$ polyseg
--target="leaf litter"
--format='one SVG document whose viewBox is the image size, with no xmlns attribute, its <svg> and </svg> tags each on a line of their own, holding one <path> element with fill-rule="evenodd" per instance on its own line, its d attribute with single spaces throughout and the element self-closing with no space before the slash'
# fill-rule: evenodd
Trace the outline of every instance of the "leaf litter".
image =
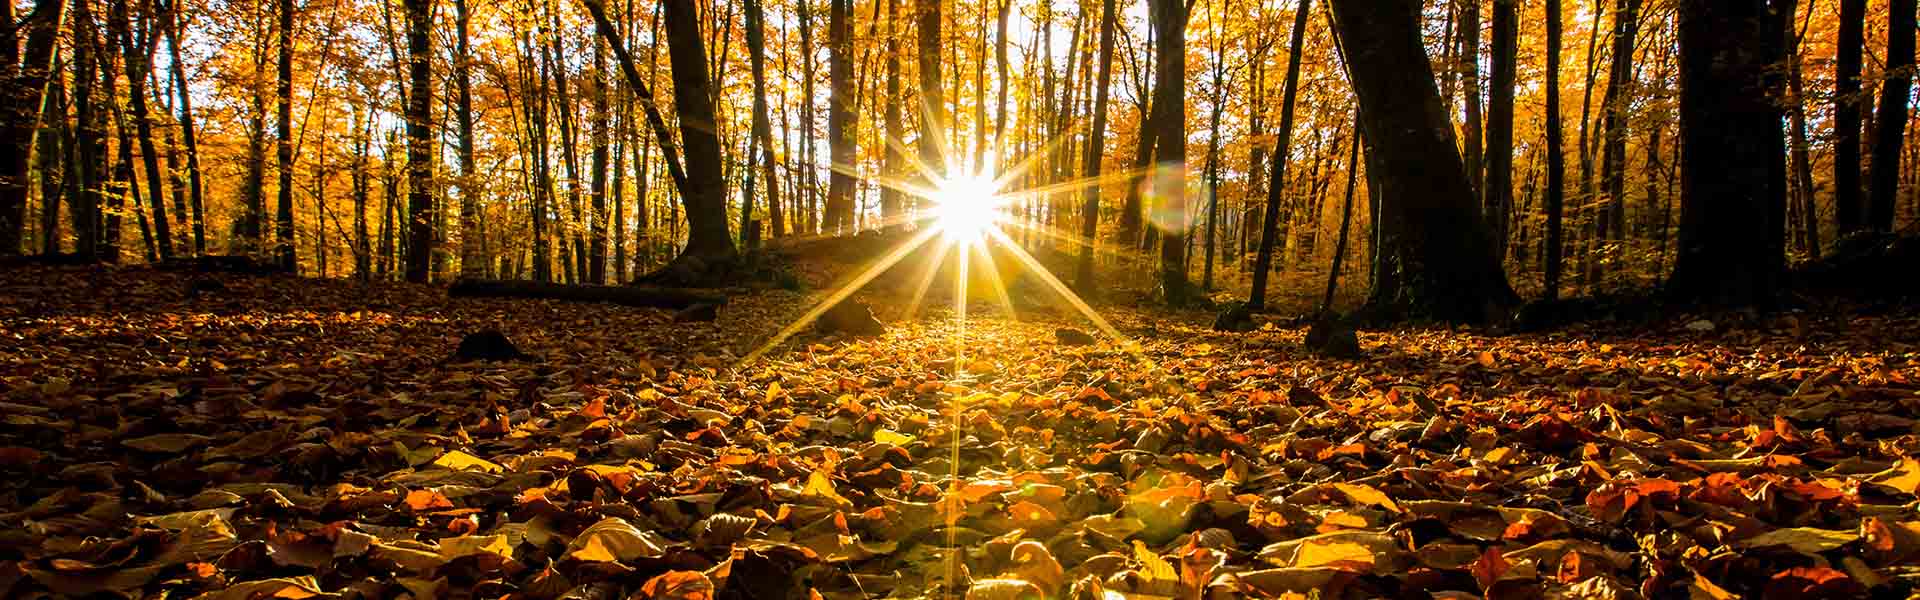
<svg viewBox="0 0 1920 600">
<path fill-rule="evenodd" d="M 879 338 L 802 336 L 750 366 L 735 363 L 806 303 L 801 293 L 772 291 L 736 298 L 713 323 L 677 322 L 665 311 L 537 301 L 450 299 L 428 286 L 234 278 L 220 297 L 190 296 L 186 277 L 164 272 L 27 269 L 0 275 L 0 471 L 0 595 L 249 598 L 776 598 L 838 600 L 879 597 L 1195 599 L 1232 597 L 1657 598 L 1906 597 L 1920 584 L 1920 428 L 1915 316 L 1865 316 L 1822 331 L 1782 319 L 1705 331 L 1684 325 L 1497 337 L 1463 329 L 1362 333 L 1364 360 L 1326 360 L 1300 350 L 1298 328 L 1215 334 L 1197 316 L 1108 308 L 1107 316 L 1140 345 L 1055 339 L 1060 327 L 1084 327 L 1043 310 L 1008 318 L 898 320 Z M 531 361 L 451 363 L 446 357 L 464 333 L 505 331 Z"/>
</svg>

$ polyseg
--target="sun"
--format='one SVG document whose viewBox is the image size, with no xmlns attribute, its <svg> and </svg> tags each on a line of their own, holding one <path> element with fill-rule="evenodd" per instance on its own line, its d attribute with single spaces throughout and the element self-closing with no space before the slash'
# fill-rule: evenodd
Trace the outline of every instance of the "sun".
<svg viewBox="0 0 1920 600">
<path fill-rule="evenodd" d="M 985 237 L 989 229 L 995 226 L 1000 217 L 1000 211 L 1005 202 L 997 189 L 998 183 L 989 174 L 974 174 L 948 178 L 938 182 L 932 193 L 934 226 L 951 240 L 976 241 Z"/>
</svg>

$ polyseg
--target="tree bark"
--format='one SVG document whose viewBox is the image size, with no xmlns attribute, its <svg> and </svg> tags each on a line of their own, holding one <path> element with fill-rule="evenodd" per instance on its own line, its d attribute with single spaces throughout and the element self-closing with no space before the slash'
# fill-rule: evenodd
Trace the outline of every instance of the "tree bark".
<svg viewBox="0 0 1920 600">
<path fill-rule="evenodd" d="M 10 3 L 1 15 L 5 20 L 0 23 L 0 45 L 5 51 L 0 61 L 0 111 L 4 111 L 5 118 L 0 118 L 0 179 L 0 256 L 15 256 L 21 253 L 30 183 L 29 164 L 42 105 L 44 100 L 65 6 L 63 0 L 39 0 L 24 24 L 18 26 Z M 17 27 L 26 27 L 27 37 L 24 56 L 18 48 Z"/>
<path fill-rule="evenodd" d="M 853 233 L 853 175 L 857 138 L 857 124 L 852 115 L 855 91 L 852 80 L 851 11 L 850 0 L 829 0 L 829 67 L 830 89 L 828 123 L 828 135 L 832 163 L 829 176 L 830 186 L 825 208 L 825 230 L 833 234 Z"/>
<path fill-rule="evenodd" d="M 408 248 L 405 273 L 406 281 L 424 283 L 429 280 L 436 209 L 434 201 L 432 156 L 435 139 L 431 130 L 431 63 L 430 30 L 431 0 L 403 0 L 407 21 L 407 29 L 410 89 L 406 114 L 408 191 Z"/>
<path fill-rule="evenodd" d="M 1496 255 L 1503 261 L 1509 238 L 1509 223 L 1513 208 L 1512 175 L 1513 168 L 1514 90 L 1518 40 L 1517 0 L 1495 0 L 1492 16 L 1491 75 L 1486 130 L 1486 175 L 1483 188 L 1483 215 L 1488 223 Z"/>
<path fill-rule="evenodd" d="M 1800 217 L 1800 227 L 1796 233 L 1808 258 L 1816 261 L 1821 255 L 1820 222 L 1816 201 L 1816 185 L 1813 178 L 1811 152 L 1808 138 L 1807 105 L 1803 79 L 1803 40 L 1805 27 L 1798 32 L 1791 32 L 1787 42 L 1790 54 L 1788 73 L 1790 92 L 1791 158 L 1795 188 L 1799 191 L 1792 201 Z M 1649 177 L 1648 184 L 1650 203 L 1655 189 L 1653 177 Z M 1814 12 L 1810 9 L 1807 13 L 1809 23 Z M 1655 153 L 1649 152 L 1649 158 L 1656 157 Z"/>
<path fill-rule="evenodd" d="M 1249 304 L 1250 309 L 1265 309 L 1266 289 L 1272 267 L 1275 245 L 1279 238 L 1280 210 L 1285 189 L 1286 175 L 1291 152 L 1291 144 L 1305 33 L 1312 0 L 1302 0 L 1296 10 L 1292 29 L 1287 72 L 1281 108 L 1282 112 L 1276 145 L 1273 152 L 1265 204 L 1262 213 L 1261 235 L 1254 265 Z"/>
<path fill-rule="evenodd" d="M 453 0 L 456 24 L 454 55 L 453 59 L 455 94 L 454 115 L 457 132 L 457 152 L 461 178 L 461 216 L 459 222 L 461 241 L 460 252 L 462 277 L 477 277 L 485 273 L 486 260 L 482 254 L 482 235 L 480 223 L 480 176 L 476 173 L 473 125 L 471 79 L 472 55 L 469 38 L 471 19 L 468 0 Z"/>
<path fill-rule="evenodd" d="M 1378 157 L 1381 194 L 1379 265 L 1373 290 L 1365 311 L 1378 318 L 1412 317 L 1451 322 L 1481 322 L 1500 318 L 1515 298 L 1496 259 L 1484 221 L 1478 217 L 1477 198 L 1456 153 L 1451 128 L 1424 51 L 1418 21 L 1419 2 L 1412 0 L 1339 0 L 1332 3 L 1338 34 L 1346 53 L 1366 135 Z"/>
<path fill-rule="evenodd" d="M 922 110 L 921 132 L 918 144 L 921 161 L 934 172 L 925 174 L 937 178 L 946 177 L 946 162 L 941 130 L 948 120 L 941 78 L 942 65 L 940 57 L 942 14 L 942 0 L 916 0 L 917 51 L 918 73 Z"/>
<path fill-rule="evenodd" d="M 1099 180 L 1102 168 L 1102 150 L 1105 144 L 1106 117 L 1112 71 L 1114 38 L 1117 21 L 1116 0 L 1102 0 L 1098 57 L 1098 73 L 1091 110 L 1092 122 L 1082 162 L 1083 179 L 1090 182 Z M 1097 291 L 1097 283 L 1094 277 L 1094 251 L 1097 245 L 1097 229 L 1101 185 L 1089 185 L 1081 191 L 1082 221 L 1080 230 L 1082 247 L 1076 268 L 1076 286 L 1082 295 L 1089 295 Z M 1001 59 L 1004 65 L 1004 14 L 1003 10 Z M 1002 96 L 1004 100 L 1005 85 L 1003 81 Z"/>
<path fill-rule="evenodd" d="M 1915 58 L 1916 0 L 1889 0 L 1888 36 L 1885 72 L 1875 123 L 1876 133 L 1870 168 L 1866 226 L 1879 233 L 1894 232 L 1895 213 L 1899 184 Z"/>
<path fill-rule="evenodd" d="M 1160 262 L 1160 295 L 1170 306 L 1187 303 L 1190 293 L 1184 251 L 1188 224 L 1184 184 L 1186 172 L 1185 99 L 1185 29 L 1187 14 L 1183 0 L 1155 0 L 1154 22 L 1157 32 L 1155 104 L 1162 107 L 1155 154 L 1155 174 L 1164 209 L 1173 224 L 1163 235 Z"/>
<path fill-rule="evenodd" d="M 1866 214 L 1861 177 L 1862 111 L 1861 75 L 1867 0 L 1839 0 L 1834 109 L 1834 206 L 1837 237 L 1842 237 L 1861 230 Z"/>
<path fill-rule="evenodd" d="M 1778 0 L 1686 0 L 1680 4 L 1681 95 L 1682 192 L 1683 196 L 1677 259 L 1667 290 L 1678 300 L 1723 306 L 1769 305 L 1784 276 L 1785 149 L 1781 109 L 1773 100 L 1782 86 L 1775 66 L 1784 58 L 1782 23 Z"/>
<path fill-rule="evenodd" d="M 1544 267 L 1544 291 L 1546 299 L 1554 300 L 1559 297 L 1563 268 L 1565 176 L 1565 157 L 1561 118 L 1560 88 L 1562 17 L 1560 0 L 1546 0 L 1546 104 L 1545 143 L 1547 155 L 1546 191 L 1543 203 L 1546 223 L 1543 241 Z"/>
<path fill-rule="evenodd" d="M 1625 210 L 1625 170 L 1628 121 L 1633 91 L 1635 41 L 1637 36 L 1641 0 L 1617 0 L 1615 8 L 1610 68 L 1603 102 L 1601 164 L 1602 192 L 1606 198 L 1599 203 L 1594 232 L 1594 246 L 1604 243 L 1613 243 L 1615 247 L 1600 251 L 1607 254 L 1619 253 L 1618 243 L 1624 238 Z M 1591 256 L 1588 263 L 1592 285 L 1599 286 L 1607 273 L 1604 267 L 1609 261 Z"/>
<path fill-rule="evenodd" d="M 1481 189 L 1483 174 L 1482 104 L 1479 78 L 1480 18 L 1480 0 L 1458 0 L 1462 5 L 1458 31 L 1460 45 L 1459 56 L 1465 120 L 1462 129 L 1464 134 L 1463 157 L 1469 183 L 1476 192 Z"/>
<path fill-rule="evenodd" d="M 764 19 L 761 0 L 747 0 L 745 10 L 746 42 L 748 46 L 754 92 L 752 134 L 758 146 L 761 173 L 767 196 L 767 211 L 771 237 L 785 237 L 786 231 L 781 206 L 778 181 L 776 174 L 766 87 L 764 48 Z M 890 104 L 893 118 L 898 119 L 897 105 Z M 892 83 L 897 92 L 897 73 L 893 73 Z M 897 67 L 897 59 L 890 58 L 891 64 Z M 751 204 L 754 199 L 748 198 L 744 201 Z M 755 158 L 750 156 L 747 162 L 752 163 Z"/>
</svg>

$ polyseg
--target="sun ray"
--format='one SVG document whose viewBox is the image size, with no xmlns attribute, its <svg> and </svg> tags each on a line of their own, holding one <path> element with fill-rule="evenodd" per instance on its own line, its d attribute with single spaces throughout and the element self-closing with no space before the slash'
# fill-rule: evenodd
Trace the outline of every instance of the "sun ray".
<svg viewBox="0 0 1920 600">
<path fill-rule="evenodd" d="M 938 272 L 940 264 L 944 262 L 947 251 L 954 245 L 954 240 L 943 238 L 931 253 L 911 296 L 905 314 L 908 319 L 917 315 L 925 296 Z"/>
<path fill-rule="evenodd" d="M 911 238 L 897 245 L 891 251 L 844 285 L 840 286 L 824 300 L 817 304 L 801 317 L 784 328 L 764 344 L 747 355 L 739 362 L 743 364 L 751 362 L 817 319 L 828 310 L 847 298 L 939 233 L 938 228 L 923 228 Z"/>
<path fill-rule="evenodd" d="M 988 244 L 982 243 L 977 243 L 972 245 L 985 269 L 987 280 L 1007 319 L 1017 321 L 1018 318 L 1007 287 L 1000 275 L 998 267 Z"/>
<path fill-rule="evenodd" d="M 1094 324 L 1098 329 L 1115 339 L 1125 349 L 1139 358 L 1151 362 L 1140 350 L 1139 344 L 1121 333 L 1096 311 L 1034 258 L 1015 243 L 1001 230 L 996 227 L 987 229 L 987 235 L 999 241 L 1006 246 L 1011 254 L 1045 283 L 1054 291 Z"/>
</svg>

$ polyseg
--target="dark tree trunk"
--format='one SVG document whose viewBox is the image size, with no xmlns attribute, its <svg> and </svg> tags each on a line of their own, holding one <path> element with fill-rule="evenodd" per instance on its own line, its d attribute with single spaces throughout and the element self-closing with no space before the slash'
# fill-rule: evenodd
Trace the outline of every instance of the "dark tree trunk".
<svg viewBox="0 0 1920 600">
<path fill-rule="evenodd" d="M 1360 117 L 1356 111 L 1355 127 L 1346 164 L 1346 178 L 1340 227 L 1338 231 L 1336 245 L 1329 270 L 1327 283 L 1319 309 L 1319 314 L 1326 315 L 1332 314 L 1334 298 L 1348 244 L 1357 176 L 1360 166 L 1358 161 L 1360 148 L 1364 137 L 1361 131 Z M 1496 7 L 1495 28 L 1499 27 L 1499 6 Z M 1496 42 L 1496 56 L 1499 50 Z"/>
<path fill-rule="evenodd" d="M 1263 209 L 1260 239 L 1254 264 L 1249 306 L 1255 309 L 1264 308 L 1267 284 L 1272 267 L 1275 246 L 1279 238 L 1280 210 L 1285 189 L 1286 176 L 1291 150 L 1291 142 L 1306 26 L 1310 13 L 1311 0 L 1301 0 L 1295 12 L 1292 28 L 1287 72 L 1281 108 L 1282 112 L 1276 145 L 1273 152 L 1265 204 Z"/>
<path fill-rule="evenodd" d="M 1514 91 L 1518 38 L 1517 0 L 1495 0 L 1492 16 L 1491 75 L 1486 130 L 1486 175 L 1483 188 L 1483 211 L 1489 227 L 1496 256 L 1503 259 L 1509 238 L 1509 223 L 1513 208 L 1512 177 L 1514 113 Z"/>
<path fill-rule="evenodd" d="M 1789 104 L 1791 127 L 1791 160 L 1795 187 L 1799 191 L 1791 199 L 1800 218 L 1799 229 L 1795 232 L 1808 259 L 1818 259 L 1821 255 L 1820 221 L 1815 200 L 1817 188 L 1813 177 L 1811 153 L 1808 140 L 1807 105 L 1803 79 L 1803 28 L 1798 32 L 1790 32 L 1788 43 L 1790 58 L 1787 73 L 1791 95 Z M 1655 188 L 1651 175 L 1648 181 L 1650 204 Z M 1649 159 L 1655 158 L 1657 153 L 1649 151 Z M 1808 10 L 1808 22 L 1814 11 Z M 1649 171 L 1653 170 L 1651 161 Z"/>
<path fill-rule="evenodd" d="M 1769 305 L 1784 275 L 1785 151 L 1781 109 L 1774 100 L 1783 87 L 1776 67 L 1784 57 L 1784 37 L 1781 28 L 1791 15 L 1778 15 L 1779 3 L 1766 0 L 1686 0 L 1680 5 L 1682 190 L 1683 199 L 1677 258 L 1668 291 L 1680 300 L 1715 305 L 1742 306 Z"/>
<path fill-rule="evenodd" d="M 1109 97 L 1115 29 L 1117 29 L 1116 0 L 1102 0 L 1102 8 L 1099 38 L 1098 71 L 1091 110 L 1092 122 L 1082 162 L 1082 174 L 1085 181 L 1096 181 L 1100 178 L 1102 150 L 1105 144 L 1106 114 Z M 1094 276 L 1094 251 L 1097 244 L 1100 185 L 1090 185 L 1081 191 L 1082 208 L 1081 239 L 1083 246 L 1076 267 L 1076 286 L 1082 295 L 1090 295 L 1098 289 Z M 1004 14 L 1003 10 L 1001 56 L 1004 65 Z M 1002 91 L 1004 99 L 1004 81 Z"/>
<path fill-rule="evenodd" d="M 461 242 L 461 276 L 466 277 L 478 277 L 485 274 L 486 260 L 482 252 L 482 238 L 479 201 L 480 197 L 480 176 L 476 173 L 472 107 L 471 76 L 472 57 L 469 38 L 470 19 L 469 0 L 454 0 L 456 26 L 453 64 L 455 93 L 454 115 L 458 138 L 457 157 L 460 169 L 461 216 L 459 223 Z"/>
<path fill-rule="evenodd" d="M 1560 0 L 1546 0 L 1546 123 L 1545 142 L 1547 157 L 1545 198 L 1543 202 L 1546 222 L 1543 240 L 1545 297 L 1551 301 L 1559 297 L 1563 266 L 1563 254 L 1565 179 L 1565 157 L 1560 108 L 1560 83 L 1562 18 Z"/>
<path fill-rule="evenodd" d="M 1629 112 L 1633 90 L 1635 40 L 1637 36 L 1641 0 L 1618 0 L 1615 6 L 1612 57 L 1603 103 L 1601 163 L 1602 192 L 1605 197 L 1598 205 L 1593 244 L 1613 243 L 1615 247 L 1601 252 L 1611 254 L 1619 251 L 1618 242 L 1624 238 L 1626 144 Z M 1605 276 L 1604 265 L 1610 262 L 1595 256 L 1588 260 L 1591 284 L 1599 287 Z"/>
<path fill-rule="evenodd" d="M 276 245 L 274 254 L 276 263 L 284 272 L 297 272 L 296 249 L 294 245 L 293 201 L 292 110 L 292 70 L 294 7 L 292 0 L 279 0 L 277 9 L 278 23 L 278 42 L 276 92 L 277 109 L 276 118 L 276 148 L 278 180 L 275 233 Z M 410 20 L 414 13 L 408 12 Z"/>
<path fill-rule="evenodd" d="M 178 99 L 178 118 L 181 131 L 181 142 L 184 147 L 190 203 L 192 213 L 194 254 L 198 255 L 205 254 L 205 218 L 203 189 L 198 150 L 197 136 L 188 81 L 181 56 L 179 39 L 182 34 L 182 10 L 178 7 L 167 11 L 167 33 L 172 74 L 175 85 L 174 93 Z"/>
<path fill-rule="evenodd" d="M 934 172 L 927 174 L 937 178 L 945 176 L 946 162 L 941 130 L 948 121 L 941 79 L 942 62 L 940 57 L 942 12 L 942 0 L 916 0 L 916 12 L 918 74 L 923 116 L 919 144 L 920 160 Z"/>
<path fill-rule="evenodd" d="M 605 63 L 604 52 L 595 49 L 592 64 L 593 121 L 591 134 L 590 183 L 590 211 L 587 224 L 589 240 L 586 281 L 598 284 L 606 284 L 607 240 L 605 226 L 607 210 L 606 185 L 609 144 L 608 132 L 609 108 L 606 90 Z"/>
<path fill-rule="evenodd" d="M 1223 32 L 1219 24 L 1223 15 L 1217 14 L 1211 19 L 1214 23 L 1213 40 L 1216 46 L 1213 58 L 1209 126 L 1209 141 L 1205 170 L 1205 178 L 1208 186 L 1206 215 L 1207 227 L 1204 244 L 1202 290 L 1209 292 L 1213 289 L 1213 277 L 1216 246 L 1219 189 L 1220 185 L 1220 126 L 1225 96 L 1224 79 L 1226 68 L 1225 48 L 1222 44 Z M 1219 12 L 1231 12 L 1231 0 L 1220 0 L 1225 6 Z"/>
<path fill-rule="evenodd" d="M 1838 35 L 1836 53 L 1836 91 L 1834 109 L 1834 205 L 1837 236 L 1844 236 L 1861 230 L 1866 214 L 1861 177 L 1861 108 L 1864 97 L 1861 91 L 1861 75 L 1867 0 L 1839 0 Z"/>
<path fill-rule="evenodd" d="M 759 150 L 759 164 L 762 184 L 766 189 L 768 218 L 772 238 L 784 237 L 786 233 L 781 206 L 778 181 L 775 171 L 775 155 L 773 149 L 766 89 L 764 37 L 764 18 L 760 0 L 747 0 L 745 11 L 746 40 L 750 60 L 754 93 L 751 133 Z M 888 97 L 897 96 L 897 68 L 890 80 L 895 92 Z M 898 107 L 890 101 L 889 109 L 893 118 L 897 121 Z M 743 201 L 751 205 L 755 199 L 748 197 Z M 749 155 L 747 163 L 751 165 L 756 158 Z M 897 58 L 890 58 L 891 64 L 897 67 Z"/>
<path fill-rule="evenodd" d="M 1482 113 L 1479 64 L 1480 34 L 1480 0 L 1458 0 L 1461 4 L 1458 36 L 1460 73 L 1464 99 L 1463 154 L 1467 177 L 1472 188 L 1478 192 L 1482 183 L 1483 164 Z"/>
<path fill-rule="evenodd" d="M 101 180 L 99 165 L 104 156 L 104 140 L 99 126 L 100 120 L 92 94 L 97 73 L 97 65 L 94 51 L 98 38 L 87 0 L 73 0 L 74 17 L 71 29 L 74 40 L 73 80 L 74 134 L 67 172 L 70 217 L 75 235 L 75 254 L 91 261 L 100 257 L 103 239 Z"/>
<path fill-rule="evenodd" d="M 408 192 L 408 248 L 405 275 L 407 281 L 421 283 L 428 281 L 431 262 L 435 217 L 432 158 L 434 139 L 431 129 L 431 63 L 430 30 L 431 0 L 403 0 L 406 10 L 410 89 L 406 113 Z"/>
<path fill-rule="evenodd" d="M 42 206 L 40 229 L 40 252 L 47 256 L 58 255 L 61 250 L 59 223 L 60 208 L 64 195 L 61 162 L 67 155 L 68 137 L 65 114 L 65 93 L 63 77 L 49 76 L 45 96 L 38 111 L 37 122 L 40 128 L 35 149 L 35 167 L 39 170 Z M 61 67 L 59 57 L 56 56 L 50 74 L 57 74 Z"/>
<path fill-rule="evenodd" d="M 1869 173 L 1869 191 L 1866 226 L 1877 232 L 1889 233 L 1894 230 L 1895 212 L 1900 176 L 1900 168 L 1905 142 L 1915 56 L 1916 0 L 1889 0 L 1888 36 L 1885 75 L 1875 120 L 1876 133 Z"/>
<path fill-rule="evenodd" d="M 898 39 L 898 23 L 897 0 L 886 0 L 887 18 L 887 27 L 885 35 L 885 69 L 884 128 L 888 142 L 883 145 L 882 172 L 886 177 L 901 179 L 906 160 L 900 148 L 906 135 L 901 107 L 900 50 Z M 889 225 L 899 224 L 905 217 L 903 194 L 895 185 L 881 186 L 880 201 L 883 222 Z"/>
<path fill-rule="evenodd" d="M 1186 164 L 1185 107 L 1185 27 L 1187 14 L 1182 0 L 1155 0 L 1154 23 L 1157 31 L 1155 105 L 1162 107 L 1161 119 L 1156 123 L 1158 130 L 1155 157 L 1155 171 L 1171 170 L 1173 176 L 1154 175 L 1163 179 L 1159 192 L 1164 209 L 1173 225 L 1164 233 L 1160 261 L 1160 296 L 1169 304 L 1177 305 L 1187 303 L 1191 294 L 1184 254 L 1188 223 L 1184 185 Z"/>
<path fill-rule="evenodd" d="M 1338 0 L 1332 5 L 1339 36 L 1347 54 L 1365 133 L 1379 159 L 1378 179 L 1381 188 L 1379 267 L 1366 311 L 1379 318 L 1413 317 L 1452 322 L 1480 322 L 1500 318 L 1515 298 L 1498 263 L 1465 170 L 1458 161 L 1449 120 L 1444 109 L 1422 44 L 1418 20 L 1419 2 L 1411 0 Z"/>
<path fill-rule="evenodd" d="M 857 124 L 852 113 L 855 93 L 852 76 L 851 11 L 851 0 L 829 0 L 829 68 L 830 86 L 828 132 L 832 167 L 830 171 L 830 186 L 825 208 L 826 230 L 842 234 L 854 231 L 853 214 L 854 181 L 851 171 L 854 167 L 857 139 Z"/>
<path fill-rule="evenodd" d="M 1 12 L 0 33 L 0 83 L 0 111 L 4 111 L 4 118 L 0 118 L 0 256 L 15 256 L 21 253 L 30 183 L 29 160 L 49 78 L 65 5 L 62 0 L 39 0 L 24 24 L 18 24 L 11 3 Z M 26 29 L 27 37 L 24 55 L 20 52 L 18 34 L 22 26 Z"/>
</svg>

